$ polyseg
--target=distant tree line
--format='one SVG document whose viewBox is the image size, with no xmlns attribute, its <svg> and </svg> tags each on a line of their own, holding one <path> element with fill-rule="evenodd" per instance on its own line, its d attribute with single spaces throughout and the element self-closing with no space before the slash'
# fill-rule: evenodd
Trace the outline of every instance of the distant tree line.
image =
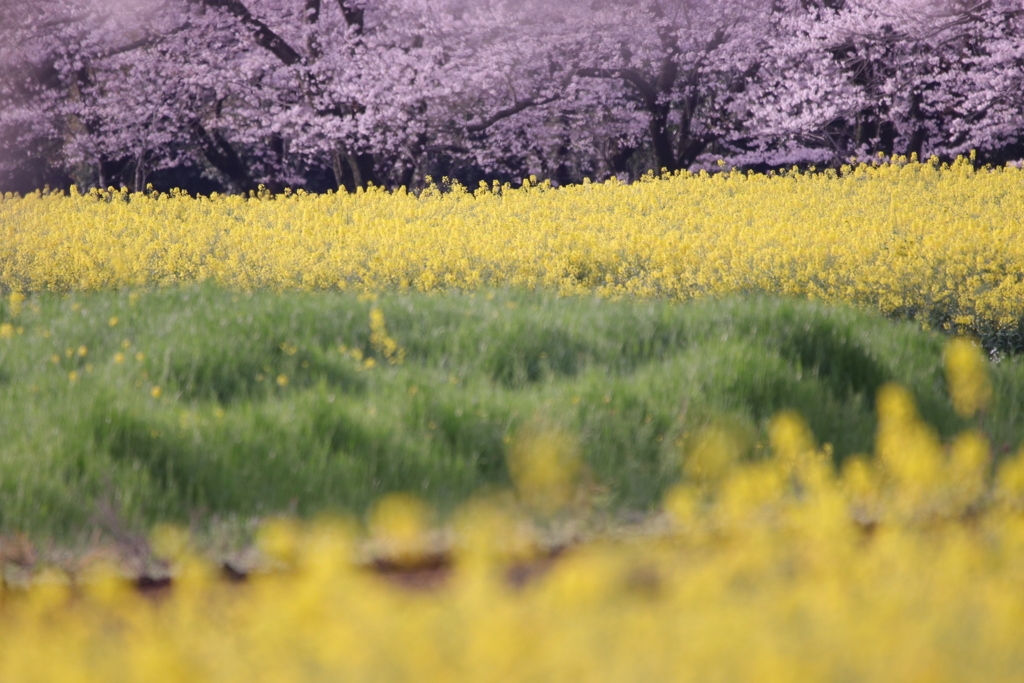
<svg viewBox="0 0 1024 683">
<path fill-rule="evenodd" d="M 372 0 L 138 0 L 121 4 L 94 0 L 0 0 L 0 191 L 28 191 L 41 187 L 180 187 L 195 192 L 301 188 L 317 191 L 373 185 L 422 187 L 427 177 L 447 176 L 468 184 L 536 175 L 562 184 L 612 176 L 631 181 L 648 171 L 717 168 L 717 163 L 758 170 L 793 166 L 834 167 L 885 152 L 947 159 L 976 150 L 979 162 L 1000 164 L 1024 158 L 1024 4 L 1019 0 Z"/>
</svg>

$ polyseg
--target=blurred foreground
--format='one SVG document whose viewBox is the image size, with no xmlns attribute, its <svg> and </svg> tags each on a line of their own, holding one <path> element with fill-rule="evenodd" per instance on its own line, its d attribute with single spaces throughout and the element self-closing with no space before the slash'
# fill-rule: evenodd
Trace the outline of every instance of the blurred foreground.
<svg viewBox="0 0 1024 683">
<path fill-rule="evenodd" d="M 898 681 L 1019 680 L 1024 653 L 1024 450 L 993 468 L 986 437 L 970 429 L 946 445 L 921 421 L 908 391 L 889 383 L 878 393 L 879 427 L 874 459 L 848 458 L 839 473 L 796 413 L 781 413 L 770 422 L 771 459 L 743 463 L 729 431 L 711 427 L 694 439 L 685 482 L 668 491 L 661 514 L 635 533 L 545 546 L 543 532 L 564 523 L 574 475 L 557 433 L 538 433 L 509 455 L 517 502 L 475 501 L 465 506 L 445 533 L 431 532 L 424 506 L 403 494 L 384 498 L 370 514 L 366 540 L 344 522 L 266 523 L 258 535 L 260 562 L 245 578 L 221 579 L 210 563 L 191 552 L 186 532 L 158 526 L 149 545 L 170 570 L 166 588 L 140 592 L 112 563 L 85 558 L 73 571 L 47 571 L 6 588 L 0 598 L 0 680 L 7 681 L 545 680 Z M 971 345 L 956 342 L 947 349 L 947 372 L 957 410 L 966 416 L 985 408 L 986 380 L 972 369 Z"/>
</svg>

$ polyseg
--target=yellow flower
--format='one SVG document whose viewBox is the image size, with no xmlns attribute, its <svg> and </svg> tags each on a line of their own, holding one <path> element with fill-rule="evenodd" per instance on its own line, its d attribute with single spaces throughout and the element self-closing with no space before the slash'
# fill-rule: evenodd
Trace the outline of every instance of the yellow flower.
<svg viewBox="0 0 1024 683">
<path fill-rule="evenodd" d="M 987 407 L 992 395 L 992 388 L 987 369 L 987 361 L 981 348 L 976 344 L 964 338 L 955 338 L 948 342 L 945 349 L 944 362 L 949 392 L 956 412 L 963 417 L 972 417 Z"/>
<path fill-rule="evenodd" d="M 544 512 L 552 513 L 569 502 L 575 490 L 576 479 L 580 468 L 578 445 L 575 440 L 563 430 L 538 424 L 531 424 L 523 428 L 516 436 L 508 455 L 509 472 L 519 495 L 525 503 Z"/>
<path fill-rule="evenodd" d="M 184 195 L 140 194 L 125 202 L 66 195 L 11 197 L 0 200 L 0 241 L 5 253 L 0 289 L 25 291 L 106 289 L 212 280 L 240 289 L 359 289 L 361 301 L 376 301 L 378 292 L 390 289 L 486 291 L 509 288 L 545 289 L 564 294 L 675 299 L 753 291 L 871 307 L 889 315 L 916 309 L 922 321 L 941 313 L 954 329 L 1014 334 L 1024 313 L 1024 283 L 1013 275 L 1024 269 L 1024 198 L 1019 194 L 1020 169 L 1006 168 L 976 172 L 967 158 L 947 165 L 896 158 L 819 174 L 790 171 L 772 176 L 737 173 L 663 173 L 630 185 L 616 181 L 552 188 L 533 183 L 469 191 L 452 184 L 450 192 L 366 191 L 354 194 L 317 195 L 293 193 L 278 200 L 224 196 L 194 199 Z M 402 353 L 376 307 L 371 310 L 372 350 L 389 363 L 401 363 Z M 8 311 L 20 310 L 12 293 Z"/>
<path fill-rule="evenodd" d="M 12 291 L 8 297 L 12 316 L 18 316 L 21 312 L 23 307 L 23 303 L 26 299 L 25 295 L 17 291 Z"/>
</svg>

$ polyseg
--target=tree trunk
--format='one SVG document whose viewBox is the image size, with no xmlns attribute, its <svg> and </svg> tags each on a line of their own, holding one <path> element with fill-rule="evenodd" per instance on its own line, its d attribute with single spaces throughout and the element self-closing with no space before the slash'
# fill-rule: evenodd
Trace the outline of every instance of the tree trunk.
<svg viewBox="0 0 1024 683">
<path fill-rule="evenodd" d="M 145 151 L 137 156 L 134 172 L 134 186 L 133 191 L 137 193 L 143 192 L 145 188 L 144 186 L 147 175 L 145 172 Z"/>
<path fill-rule="evenodd" d="M 192 126 L 200 147 L 205 157 L 214 167 L 228 178 L 231 185 L 238 191 L 244 192 L 256 189 L 256 184 L 252 179 L 245 165 L 235 150 L 219 131 L 214 131 L 211 135 L 199 121 L 195 121 Z"/>
<path fill-rule="evenodd" d="M 653 169 L 656 173 L 664 169 L 672 172 L 677 170 L 677 164 L 670 134 L 668 130 L 668 112 L 667 107 L 657 105 L 651 113 L 650 127 L 649 127 L 654 155 L 657 168 Z"/>
<path fill-rule="evenodd" d="M 339 190 L 343 188 L 349 192 L 354 192 L 360 187 L 364 187 L 370 184 L 380 185 L 375 169 L 375 160 L 372 154 L 356 154 L 342 148 L 332 152 L 331 165 Z"/>
</svg>

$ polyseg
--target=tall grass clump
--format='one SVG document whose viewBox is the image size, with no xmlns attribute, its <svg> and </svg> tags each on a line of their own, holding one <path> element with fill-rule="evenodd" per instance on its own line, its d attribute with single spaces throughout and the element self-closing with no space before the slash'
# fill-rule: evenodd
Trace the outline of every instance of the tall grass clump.
<svg viewBox="0 0 1024 683">
<path fill-rule="evenodd" d="M 877 430 L 875 400 L 884 385 L 897 381 L 912 393 L 924 419 L 946 440 L 968 425 L 980 425 L 999 454 L 1012 451 L 1024 438 L 1018 417 L 1024 403 L 1024 372 L 1016 357 L 994 365 L 986 410 L 965 411 L 980 389 L 951 391 L 943 367 L 964 367 L 963 352 L 944 355 L 944 337 L 847 307 L 756 297 L 690 303 L 619 301 L 502 290 L 441 296 L 408 292 L 371 296 L 352 293 L 242 292 L 196 285 L 151 290 L 32 295 L 0 308 L 0 530 L 61 536 L 88 532 L 99 510 L 110 510 L 139 529 L 160 521 L 256 518 L 288 511 L 307 517 L 330 511 L 360 514 L 386 493 L 412 493 L 444 514 L 480 493 L 507 488 L 515 478 L 508 460 L 529 433 L 563 433 L 577 454 L 590 508 L 613 515 L 650 511 L 667 489 L 686 475 L 686 456 L 709 427 L 732 433 L 744 460 L 757 461 L 768 454 L 769 420 L 782 410 L 803 415 L 838 467 L 852 456 L 873 451 Z"/>
</svg>

